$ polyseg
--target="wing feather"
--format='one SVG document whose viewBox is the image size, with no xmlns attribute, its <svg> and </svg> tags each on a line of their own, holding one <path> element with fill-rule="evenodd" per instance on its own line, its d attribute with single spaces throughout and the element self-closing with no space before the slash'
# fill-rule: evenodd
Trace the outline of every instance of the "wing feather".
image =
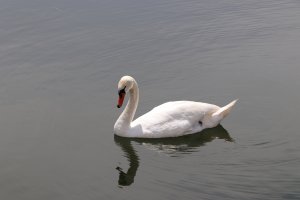
<svg viewBox="0 0 300 200">
<path fill-rule="evenodd" d="M 154 137 L 158 134 L 162 134 L 172 137 L 190 133 L 195 129 L 195 125 L 198 125 L 200 119 L 201 121 L 205 114 L 206 113 L 213 109 L 216 109 L 217 106 L 210 104 L 196 102 L 190 101 L 175 101 L 173 102 L 168 102 L 154 108 L 152 110 L 133 121 L 131 125 L 133 127 L 138 127 L 142 128 L 142 132 L 150 137 Z"/>
</svg>

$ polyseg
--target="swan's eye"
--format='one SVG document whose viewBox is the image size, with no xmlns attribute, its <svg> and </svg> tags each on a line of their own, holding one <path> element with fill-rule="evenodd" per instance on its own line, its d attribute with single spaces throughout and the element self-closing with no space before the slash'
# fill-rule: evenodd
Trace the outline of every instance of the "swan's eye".
<svg viewBox="0 0 300 200">
<path fill-rule="evenodd" d="M 121 90 L 120 89 L 118 93 L 120 97 L 122 94 L 126 94 L 125 90 L 126 86 L 122 89 Z"/>
</svg>

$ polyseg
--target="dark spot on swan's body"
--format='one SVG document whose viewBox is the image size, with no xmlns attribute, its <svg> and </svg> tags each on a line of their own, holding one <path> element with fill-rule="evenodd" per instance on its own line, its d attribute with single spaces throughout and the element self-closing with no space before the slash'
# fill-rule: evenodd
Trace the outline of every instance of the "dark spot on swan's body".
<svg viewBox="0 0 300 200">
<path fill-rule="evenodd" d="M 199 121 L 200 126 L 202 126 L 202 121 Z"/>
</svg>

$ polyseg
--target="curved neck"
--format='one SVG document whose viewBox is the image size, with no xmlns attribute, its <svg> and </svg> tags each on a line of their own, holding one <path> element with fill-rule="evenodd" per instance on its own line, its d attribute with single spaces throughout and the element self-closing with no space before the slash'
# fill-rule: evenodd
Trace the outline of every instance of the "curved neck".
<svg viewBox="0 0 300 200">
<path fill-rule="evenodd" d="M 139 99 L 139 90 L 136 82 L 134 80 L 133 85 L 133 86 L 129 91 L 129 99 L 127 104 L 124 110 L 117 121 L 120 127 L 119 128 L 123 130 L 129 128 L 132 121 L 134 117 L 137 107 Z"/>
</svg>

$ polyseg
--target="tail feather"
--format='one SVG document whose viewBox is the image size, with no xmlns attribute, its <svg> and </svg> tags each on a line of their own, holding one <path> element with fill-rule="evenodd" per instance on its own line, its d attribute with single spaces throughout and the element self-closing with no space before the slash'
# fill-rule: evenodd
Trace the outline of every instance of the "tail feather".
<svg viewBox="0 0 300 200">
<path fill-rule="evenodd" d="M 236 103 L 239 100 L 237 99 L 236 99 L 225 106 L 220 108 L 219 110 L 212 114 L 212 117 L 214 117 L 222 119 L 228 115 L 233 107 Z"/>
</svg>

